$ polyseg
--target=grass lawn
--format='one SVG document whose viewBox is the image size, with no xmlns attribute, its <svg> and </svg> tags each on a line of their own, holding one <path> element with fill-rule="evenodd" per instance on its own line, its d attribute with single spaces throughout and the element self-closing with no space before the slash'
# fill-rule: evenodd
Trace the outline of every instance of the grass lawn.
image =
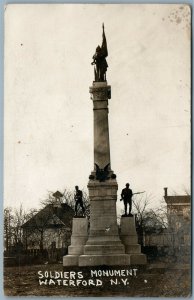
<svg viewBox="0 0 194 300">
<path fill-rule="evenodd" d="M 68 272 L 76 272 L 82 272 L 83 278 L 82 280 L 87 281 L 91 278 L 91 268 L 89 267 L 80 268 L 76 267 L 67 267 L 63 270 L 62 264 L 37 265 L 14 267 L 4 267 L 4 291 L 6 296 L 88 296 L 113 296 L 144 297 L 152 297 L 156 296 L 165 297 L 187 297 L 191 295 L 191 279 L 189 266 L 184 267 L 172 265 L 167 267 L 163 265 L 148 265 L 145 267 L 133 267 L 129 266 L 115 267 L 93 267 L 92 270 L 129 270 L 133 268 L 137 268 L 136 276 L 126 276 L 122 277 L 118 276 L 112 277 L 96 277 L 91 285 L 84 286 L 79 281 L 79 286 L 74 286 L 74 279 L 78 279 L 72 276 L 72 286 L 66 285 L 62 285 L 62 279 L 59 286 L 58 282 L 54 285 L 52 280 L 50 285 L 39 284 L 38 270 L 43 273 L 46 271 Z M 102 284 L 99 286 L 94 286 L 96 283 L 95 279 L 100 279 Z M 69 284 L 69 280 L 65 280 L 65 284 Z"/>
</svg>

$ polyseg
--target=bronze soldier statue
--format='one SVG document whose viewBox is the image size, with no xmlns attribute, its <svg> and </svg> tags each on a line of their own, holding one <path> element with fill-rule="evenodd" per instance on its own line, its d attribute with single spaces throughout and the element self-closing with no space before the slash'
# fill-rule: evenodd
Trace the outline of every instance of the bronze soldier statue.
<svg viewBox="0 0 194 300">
<path fill-rule="evenodd" d="M 108 66 L 106 59 L 106 58 L 108 55 L 107 45 L 106 38 L 104 30 L 104 24 L 103 24 L 102 45 L 100 48 L 99 44 L 94 55 L 93 56 L 93 61 L 91 64 L 96 66 L 94 69 L 95 77 L 95 81 L 106 81 L 106 73 Z"/>
<path fill-rule="evenodd" d="M 78 205 L 82 208 L 82 212 L 84 216 L 85 210 L 83 203 L 83 198 L 82 200 L 83 195 L 82 191 L 78 189 L 80 188 L 77 186 L 75 186 L 75 190 L 76 190 L 74 198 L 76 202 L 75 203 L 75 216 L 77 216 Z"/>
<path fill-rule="evenodd" d="M 132 197 L 133 195 L 145 193 L 145 191 L 141 192 L 139 192 L 133 193 L 131 189 L 129 187 L 129 183 L 127 183 L 125 188 L 122 190 L 121 197 L 120 201 L 123 201 L 124 202 L 125 214 L 124 216 L 127 216 L 127 206 L 129 203 L 129 212 L 128 216 L 134 216 L 131 214 L 132 204 Z"/>
<path fill-rule="evenodd" d="M 127 183 L 126 186 L 127 187 L 123 189 L 121 195 L 121 200 L 119 200 L 124 202 L 125 214 L 126 217 L 127 215 L 127 207 L 129 203 L 129 216 L 132 216 L 131 212 L 132 206 L 132 199 L 133 193 L 131 189 L 129 187 L 129 183 Z"/>
</svg>

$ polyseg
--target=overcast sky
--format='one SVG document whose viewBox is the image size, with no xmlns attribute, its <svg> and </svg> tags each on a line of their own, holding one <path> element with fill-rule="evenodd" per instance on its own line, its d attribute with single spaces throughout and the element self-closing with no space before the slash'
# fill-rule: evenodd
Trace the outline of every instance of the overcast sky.
<svg viewBox="0 0 194 300">
<path fill-rule="evenodd" d="M 40 200 L 45 198 L 48 191 L 62 191 L 66 188 L 74 189 L 75 185 L 87 189 L 88 177 L 93 167 L 93 105 L 88 91 L 93 79 L 92 57 L 98 44 L 102 43 L 102 22 L 104 22 L 109 54 L 107 60 L 108 64 L 107 79 L 112 89 L 112 98 L 109 102 L 109 117 L 111 166 L 117 176 L 120 193 L 126 182 L 130 183 L 134 192 L 143 191 L 153 195 L 153 205 L 161 200 L 163 195 L 163 187 L 169 187 L 169 193 L 177 192 L 181 194 L 190 187 L 190 11 L 188 6 L 178 5 L 120 5 L 36 4 L 24 4 L 19 5 L 7 5 L 5 15 L 5 159 L 4 193 L 5 206 L 18 206 L 22 202 L 25 208 L 39 207 Z"/>
</svg>

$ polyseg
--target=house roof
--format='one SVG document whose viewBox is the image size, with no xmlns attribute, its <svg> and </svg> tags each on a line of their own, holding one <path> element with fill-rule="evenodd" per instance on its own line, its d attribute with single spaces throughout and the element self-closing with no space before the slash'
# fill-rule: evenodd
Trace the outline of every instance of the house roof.
<svg viewBox="0 0 194 300">
<path fill-rule="evenodd" d="M 22 228 L 27 228 L 48 227 L 46 228 L 55 227 L 59 227 L 68 226 L 68 228 L 71 224 L 72 219 L 74 215 L 74 211 L 70 206 L 65 203 L 63 203 L 58 206 L 51 204 L 46 205 L 46 206 L 31 218 L 25 223 L 22 226 Z"/>
<path fill-rule="evenodd" d="M 58 216 L 54 214 L 48 219 L 48 223 L 46 224 L 51 225 L 60 225 L 65 226 L 65 223 L 64 223 L 57 217 Z"/>
<path fill-rule="evenodd" d="M 186 205 L 184 204 L 190 204 L 190 195 L 176 195 L 172 196 L 164 196 L 166 203 L 168 204 L 177 205 L 175 204 L 179 205 L 177 204 L 181 205 L 180 204 Z"/>
</svg>

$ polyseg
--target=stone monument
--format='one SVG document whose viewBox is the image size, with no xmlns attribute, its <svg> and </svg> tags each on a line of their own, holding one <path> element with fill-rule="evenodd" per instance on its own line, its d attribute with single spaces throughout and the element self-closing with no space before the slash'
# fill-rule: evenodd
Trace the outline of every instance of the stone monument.
<svg viewBox="0 0 194 300">
<path fill-rule="evenodd" d="M 94 133 L 94 168 L 89 177 L 89 181 L 88 186 L 90 202 L 90 227 L 88 237 L 84 246 L 82 242 L 86 239 L 80 239 L 81 245 L 78 247 L 72 244 L 69 248 L 69 255 L 64 258 L 63 265 L 93 266 L 100 265 L 131 265 L 130 257 L 132 253 L 128 251 L 128 240 L 123 238 L 125 244 L 121 242 L 119 235 L 117 221 L 116 207 L 118 184 L 117 186 L 116 176 L 111 168 L 109 137 L 108 110 L 108 102 L 111 98 L 111 86 L 107 84 L 106 77 L 106 73 L 108 66 L 106 59 L 108 53 L 106 39 L 103 24 L 102 47 L 98 46 L 94 55 L 93 60 L 95 80 L 90 88 L 91 100 L 93 101 Z M 81 228 L 77 225 L 76 238 L 77 243 L 79 239 L 78 234 L 82 235 Z M 74 235 L 74 223 L 79 221 L 79 217 L 77 220 L 73 220 L 73 237 Z M 139 246 L 135 248 L 136 254 L 139 250 Z M 135 263 L 138 263 L 136 258 Z M 83 220 L 79 222 L 84 222 Z"/>
</svg>

